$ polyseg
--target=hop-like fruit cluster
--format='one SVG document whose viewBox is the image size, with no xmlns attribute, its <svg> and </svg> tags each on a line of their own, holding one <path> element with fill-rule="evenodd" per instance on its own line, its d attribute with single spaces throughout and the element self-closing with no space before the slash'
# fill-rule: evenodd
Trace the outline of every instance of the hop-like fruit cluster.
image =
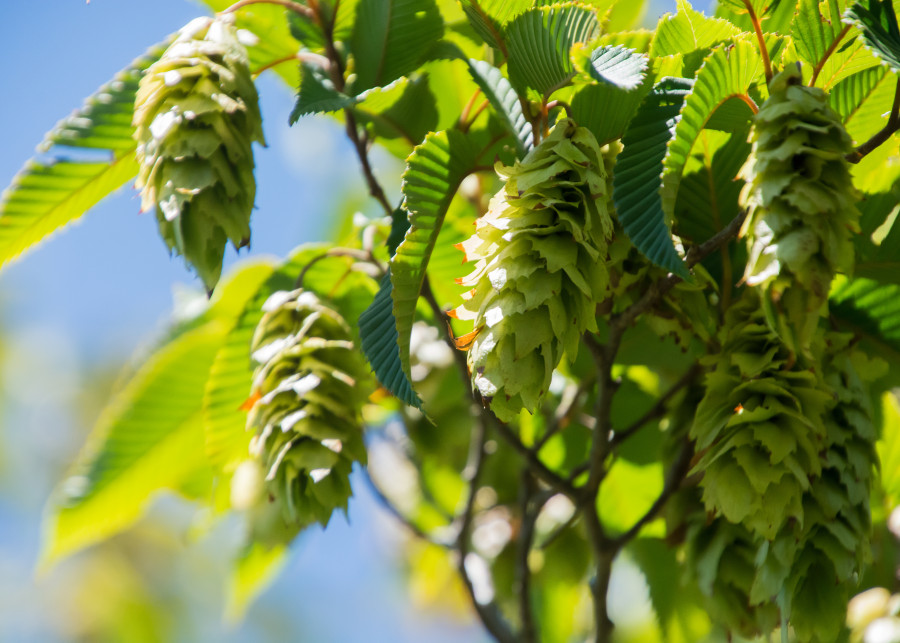
<svg viewBox="0 0 900 643">
<path fill-rule="evenodd" d="M 259 364 L 254 373 L 247 428 L 256 432 L 249 449 L 265 477 L 265 500 L 283 525 L 299 528 L 316 521 L 326 525 L 334 509 L 346 507 L 351 491 L 349 477 L 354 462 L 366 462 L 366 453 L 362 438 L 360 411 L 365 400 L 364 385 L 367 371 L 351 339 L 351 332 L 343 318 L 310 291 L 274 292 L 263 306 L 264 314 L 256 329 L 252 343 L 252 357 Z"/>
<path fill-rule="evenodd" d="M 147 70 L 141 80 L 135 103 L 134 120 L 137 156 L 140 167 L 136 185 L 142 192 L 142 210 L 155 208 L 161 236 L 169 248 L 177 251 L 198 273 L 209 291 L 219 279 L 225 246 L 229 239 L 237 249 L 247 245 L 250 238 L 249 221 L 255 198 L 254 162 L 251 142 L 264 143 L 256 89 L 250 74 L 246 50 L 239 41 L 230 16 L 199 18 L 186 25 L 160 59 Z"/>
<path fill-rule="evenodd" d="M 744 198 L 751 211 L 745 226 L 750 251 L 744 279 L 749 285 L 763 286 L 767 291 L 766 305 L 771 302 L 770 322 L 792 349 L 799 353 L 807 353 L 820 317 L 824 313 L 831 282 L 835 273 L 851 271 L 854 259 L 850 233 L 858 230 L 859 213 L 854 204 L 858 199 L 845 156 L 851 150 L 852 142 L 837 113 L 829 107 L 827 95 L 820 89 L 803 86 L 799 69 L 791 64 L 768 84 L 770 94 L 754 119 L 752 160 L 744 170 L 748 183 Z"/>
<path fill-rule="evenodd" d="M 606 264 L 613 225 L 608 209 L 611 186 L 599 145 L 590 131 L 565 118 L 556 124 L 551 133 L 520 162 L 511 167 L 498 166 L 498 173 L 507 183 L 492 200 L 488 212 L 476 222 L 476 233 L 461 245 L 467 260 L 477 262 L 474 270 L 459 283 L 473 288 L 453 314 L 456 318 L 476 321 L 468 356 L 473 385 L 489 401 L 497 416 L 506 421 L 517 415 L 522 408 L 533 410 L 549 386 L 552 373 L 565 351 L 574 356 L 584 331 L 597 331 L 595 307 L 607 291 L 609 276 Z"/>
<path fill-rule="evenodd" d="M 699 406 L 690 434 L 702 456 L 696 468 L 703 471 L 703 500 L 708 510 L 725 516 L 730 522 L 745 524 L 750 531 L 771 540 L 789 519 L 803 520 L 802 496 L 809 488 L 809 477 L 822 474 L 819 455 L 826 438 L 826 429 L 823 417 L 833 397 L 812 371 L 791 367 L 791 353 L 767 323 L 754 292 L 749 290 L 743 299 L 729 309 L 722 332 L 722 351 L 709 360 L 715 365 L 706 380 L 706 393 Z"/>
<path fill-rule="evenodd" d="M 698 409 L 692 432 L 700 449 L 707 449 L 696 467 L 703 472 L 702 486 L 705 510 L 693 517 L 689 537 L 689 559 L 715 614 L 732 628 L 746 635 L 769 631 L 775 623 L 771 605 L 784 609 L 800 641 L 835 641 L 843 624 L 843 611 L 853 582 L 866 558 L 870 518 L 868 501 L 875 458 L 876 433 L 866 389 L 858 374 L 877 375 L 878 369 L 850 346 L 850 337 L 835 333 L 819 334 L 812 345 L 816 371 L 787 368 L 789 352 L 767 325 L 751 292 L 728 313 L 722 353 L 707 380 L 707 392 Z"/>
</svg>

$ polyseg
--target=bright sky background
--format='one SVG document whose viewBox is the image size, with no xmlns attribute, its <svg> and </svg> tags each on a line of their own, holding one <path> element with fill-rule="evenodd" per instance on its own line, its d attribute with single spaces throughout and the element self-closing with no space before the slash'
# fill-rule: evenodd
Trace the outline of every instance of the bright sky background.
<svg viewBox="0 0 900 643">
<path fill-rule="evenodd" d="M 33 577 L 42 507 L 65 462 L 71 461 L 80 445 L 79 429 L 68 408 L 78 397 L 83 372 L 100 364 L 123 361 L 147 336 L 160 329 L 171 307 L 173 285 L 198 289 L 199 284 L 179 259 L 168 256 L 152 215 L 138 215 L 139 202 L 130 186 L 88 213 L 78 225 L 72 226 L 0 273 L 0 325 L 3 329 L 0 383 L 7 399 L 0 431 L 0 641 L 63 641 L 52 620 L 53 576 L 36 586 Z M 47 130 L 140 53 L 206 10 L 185 0 L 92 0 L 43 0 L 39 2 L 4 0 L 0 32 L 0 53 L 6 63 L 0 110 L 0 187 L 7 185 Z M 385 518 L 360 483 L 351 508 L 352 529 L 337 515 L 325 535 L 317 530 L 297 545 L 290 567 L 256 610 L 274 610 L 308 641 L 429 642 L 482 640 L 479 629 L 462 629 L 450 622 L 434 622 L 413 612 L 403 580 L 395 573 Z M 355 157 L 337 127 L 328 121 L 306 119 L 292 129 L 286 125 L 292 101 L 291 91 L 269 73 L 259 83 L 268 149 L 257 150 L 258 207 L 253 220 L 252 252 L 283 255 L 299 243 L 324 238 L 328 212 L 337 204 L 337 195 L 362 188 Z M 202 583 L 189 562 L 181 561 L 171 571 L 195 594 L 196 612 L 192 641 L 265 640 L 265 633 L 251 626 L 228 634 L 220 624 L 221 586 Z M 220 534 L 217 540 L 189 547 L 233 547 L 235 543 Z M 229 248 L 228 264 L 236 258 Z"/>
</svg>

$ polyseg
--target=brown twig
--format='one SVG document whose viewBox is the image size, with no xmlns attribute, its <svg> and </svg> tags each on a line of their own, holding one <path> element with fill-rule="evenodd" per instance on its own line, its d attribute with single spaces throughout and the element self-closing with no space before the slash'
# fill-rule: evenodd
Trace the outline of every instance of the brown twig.
<svg viewBox="0 0 900 643">
<path fill-rule="evenodd" d="M 818 61 L 813 70 L 809 84 L 810 87 L 814 87 L 818 77 L 824 67 L 824 65 L 835 51 L 842 40 L 851 29 L 851 25 L 844 25 L 844 26 L 823 54 L 822 58 Z"/>
<path fill-rule="evenodd" d="M 761 56 L 763 61 L 766 79 L 767 83 L 772 80 L 773 74 L 771 62 L 765 41 L 761 26 L 761 22 L 754 9 L 750 0 L 743 0 L 743 4 L 747 10 L 753 26 L 758 42 Z"/>
<path fill-rule="evenodd" d="M 219 13 L 226 14 L 234 12 L 243 7 L 256 4 L 270 4 L 284 7 L 310 20 L 314 19 L 315 15 L 311 8 L 299 3 L 288 0 L 239 0 Z"/>
<path fill-rule="evenodd" d="M 479 393 L 473 390 L 471 386 L 465 354 L 456 348 L 447 325 L 441 324 L 445 342 L 451 348 L 456 366 L 465 387 L 470 393 L 470 398 L 481 416 L 486 419 L 489 424 L 518 454 L 524 458 L 535 477 L 554 489 L 572 498 L 577 497 L 577 493 L 573 486 L 563 478 L 548 468 L 531 448 L 523 443 L 512 429 L 498 419 L 494 413 L 489 409 Z M 436 319 L 443 319 L 446 315 L 438 303 L 430 286 L 430 282 L 426 278 L 423 284 L 422 296 L 428 304 Z"/>
<path fill-rule="evenodd" d="M 544 502 L 537 502 L 535 496 L 534 482 L 527 468 L 522 473 L 521 490 L 520 488 L 522 520 L 517 539 L 517 545 L 515 569 L 521 627 L 519 639 L 523 643 L 537 643 L 537 631 L 533 613 L 531 594 L 531 572 L 529 564 L 529 558 L 534 538 L 536 520 Z"/>
<path fill-rule="evenodd" d="M 693 455 L 693 448 L 689 440 L 684 440 L 678 455 L 668 471 L 664 485 L 660 494 L 651 506 L 630 529 L 609 541 L 615 551 L 618 551 L 638 535 L 643 527 L 657 516 L 668 500 L 678 489 L 690 468 L 690 461 Z"/>
<path fill-rule="evenodd" d="M 427 542 L 443 548 L 452 548 L 452 543 L 438 538 L 427 532 L 401 511 L 385 493 L 375 481 L 367 467 L 363 467 L 364 477 L 370 489 L 382 506 L 400 523 L 416 536 Z"/>
<path fill-rule="evenodd" d="M 693 364 L 687 372 L 660 397 L 652 407 L 637 420 L 623 430 L 614 432 L 610 440 L 610 444 L 613 448 L 626 440 L 652 420 L 665 414 L 668 402 L 674 395 L 692 382 L 702 372 L 702 368 L 697 364 Z"/>
<path fill-rule="evenodd" d="M 857 163 L 864 157 L 885 142 L 896 132 L 900 129 L 900 79 L 898 82 L 892 107 L 888 120 L 884 127 L 873 135 L 872 137 L 858 147 L 845 158 L 852 163 Z"/>
</svg>

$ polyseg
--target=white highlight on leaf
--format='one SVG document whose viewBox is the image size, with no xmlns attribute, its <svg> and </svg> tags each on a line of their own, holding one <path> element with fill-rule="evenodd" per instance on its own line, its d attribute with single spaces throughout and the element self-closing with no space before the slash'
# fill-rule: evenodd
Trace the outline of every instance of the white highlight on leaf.
<svg viewBox="0 0 900 643">
<path fill-rule="evenodd" d="M 254 33 L 246 29 L 237 29 L 236 35 L 239 42 L 246 47 L 251 47 L 257 45 L 260 41 L 259 37 Z"/>
<path fill-rule="evenodd" d="M 492 333 L 488 332 L 486 336 L 479 336 L 473 344 L 472 349 L 472 359 L 474 363 L 479 363 L 496 347 L 496 340 Z"/>
<path fill-rule="evenodd" d="M 474 553 L 468 553 L 464 560 L 464 565 L 466 573 L 472 582 L 474 598 L 478 603 L 483 605 L 491 602 L 494 598 L 495 592 L 491 575 L 488 565 L 484 558 Z"/>
<path fill-rule="evenodd" d="M 492 328 L 501 321 L 504 317 L 503 311 L 499 306 L 495 306 L 485 312 L 484 319 L 488 326 Z"/>
<path fill-rule="evenodd" d="M 341 453 L 343 446 L 341 439 L 323 439 L 321 442 L 322 446 L 336 453 Z"/>
<path fill-rule="evenodd" d="M 503 288 L 507 281 L 507 270 L 504 268 L 497 268 L 488 274 L 488 278 L 493 288 L 498 291 Z"/>
<path fill-rule="evenodd" d="M 159 201 L 158 205 L 163 214 L 164 218 L 168 221 L 172 221 L 178 217 L 181 211 L 181 210 L 177 196 L 173 194 L 169 198 Z"/>
<path fill-rule="evenodd" d="M 293 298 L 294 294 L 290 291 L 282 291 L 274 291 L 265 301 L 261 308 L 263 312 L 271 312 L 278 309 Z"/>
<path fill-rule="evenodd" d="M 181 122 L 182 118 L 174 108 L 166 112 L 157 115 L 150 125 L 149 129 L 151 134 L 155 139 L 160 140 L 165 137 L 172 128 Z"/>
<path fill-rule="evenodd" d="M 479 374 L 474 378 L 473 382 L 483 397 L 493 397 L 498 391 L 498 387 L 485 377 Z"/>
<path fill-rule="evenodd" d="M 174 86 L 181 82 L 183 77 L 180 71 L 176 70 L 170 70 L 165 72 L 163 76 L 164 84 L 169 87 Z"/>
<path fill-rule="evenodd" d="M 321 378 L 313 373 L 309 373 L 309 374 L 299 379 L 292 387 L 294 391 L 297 395 L 301 396 L 315 389 L 321 382 Z"/>
<path fill-rule="evenodd" d="M 308 414 L 305 409 L 302 409 L 289 414 L 282 419 L 280 425 L 282 432 L 290 431 L 296 423 L 306 418 Z"/>
<path fill-rule="evenodd" d="M 331 468 L 320 468 L 318 469 L 314 469 L 309 472 L 310 477 L 314 483 L 318 483 L 326 477 L 331 473 Z"/>
</svg>

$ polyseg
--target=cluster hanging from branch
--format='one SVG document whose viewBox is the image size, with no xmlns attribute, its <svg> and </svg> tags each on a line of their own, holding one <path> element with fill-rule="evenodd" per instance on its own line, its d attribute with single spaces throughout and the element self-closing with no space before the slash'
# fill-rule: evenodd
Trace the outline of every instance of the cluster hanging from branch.
<svg viewBox="0 0 900 643">
<path fill-rule="evenodd" d="M 212 297 L 203 314 L 177 325 L 110 404 L 90 445 L 52 503 L 46 558 L 58 558 L 129 527 L 159 488 L 179 490 L 201 504 L 244 512 L 248 529 L 235 574 L 236 595 L 245 602 L 263 590 L 298 533 L 348 507 L 354 468 L 367 476 L 377 497 L 426 547 L 409 549 L 411 576 L 432 579 L 452 569 L 485 628 L 501 643 L 578 640 L 613 641 L 613 568 L 626 556 L 638 565 L 648 586 L 658 640 L 714 640 L 717 633 L 818 643 L 841 640 L 848 601 L 857 589 L 895 583 L 891 565 L 900 551 L 887 518 L 900 504 L 900 408 L 890 389 L 900 384 L 900 255 L 898 130 L 900 126 L 900 28 L 890 1 L 726 0 L 708 17 L 683 0 L 650 31 L 638 29 L 642 2 L 580 2 L 241 0 L 213 18 L 199 18 L 135 63 L 49 134 L 44 149 L 108 148 L 112 164 L 75 159 L 27 166 L 0 200 L 0 263 L 7 261 L 136 175 L 144 210 L 155 210 L 161 236 L 198 274 Z M 226 245 L 247 246 L 256 188 L 252 143 L 264 143 L 253 70 L 277 73 L 298 93 L 290 122 L 316 114 L 336 116 L 348 136 L 371 199 L 362 212 L 334 222 L 342 245 L 302 246 L 281 264 L 249 261 L 219 282 Z M 369 156 L 376 143 L 406 164 L 399 185 L 385 184 Z M 192 444 L 196 450 L 170 467 L 172 444 Z M 857 633 L 869 622 L 847 617 Z"/>
</svg>

